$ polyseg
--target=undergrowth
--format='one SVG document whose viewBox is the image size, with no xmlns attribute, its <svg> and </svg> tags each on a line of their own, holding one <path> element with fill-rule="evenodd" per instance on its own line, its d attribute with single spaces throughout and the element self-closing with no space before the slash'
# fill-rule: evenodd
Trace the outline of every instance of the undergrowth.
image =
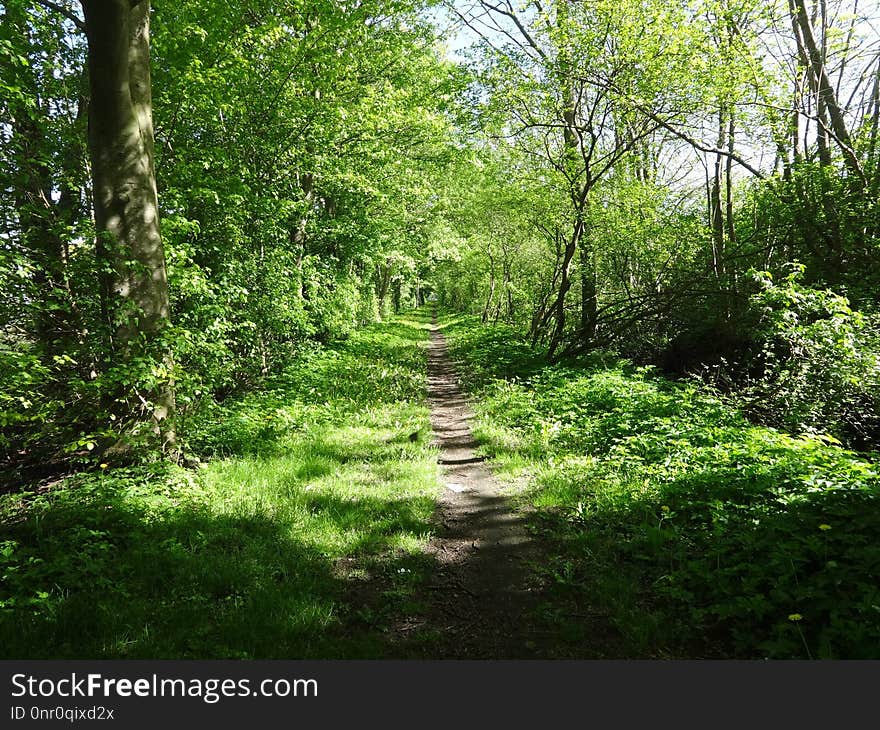
<svg viewBox="0 0 880 730">
<path fill-rule="evenodd" d="M 668 381 L 653 371 L 601 353 L 577 362 L 544 366 L 516 333 L 504 327 L 484 327 L 471 318 L 448 319 L 445 329 L 453 356 L 462 363 L 463 380 L 475 396 L 476 434 L 485 452 L 495 458 L 500 474 L 529 484 L 521 498 L 532 507 L 532 528 L 543 536 L 551 552 L 542 569 L 552 596 L 545 609 L 560 621 L 572 623 L 575 611 L 558 606 L 598 605 L 627 639 L 630 655 L 759 658 L 877 658 L 880 654 L 880 483 L 876 466 L 864 455 L 845 450 L 827 436 L 795 437 L 771 428 L 752 425 L 735 408 L 699 384 Z"/>
<path fill-rule="evenodd" d="M 112 463 L 56 483 L 11 492 L 0 497 L 0 577 L 0 653 L 6 658 L 255 658 L 374 657 L 386 651 L 383 630 L 399 612 L 410 610 L 425 561 L 421 550 L 428 536 L 436 493 L 436 454 L 428 444 L 428 411 L 424 403 L 426 315 L 416 313 L 354 333 L 346 343 L 310 353 L 256 392 L 218 404 L 204 405 L 183 434 L 194 454 L 205 461 L 194 471 L 163 464 L 116 468 Z M 379 595 L 369 586 L 378 577 Z"/>
</svg>

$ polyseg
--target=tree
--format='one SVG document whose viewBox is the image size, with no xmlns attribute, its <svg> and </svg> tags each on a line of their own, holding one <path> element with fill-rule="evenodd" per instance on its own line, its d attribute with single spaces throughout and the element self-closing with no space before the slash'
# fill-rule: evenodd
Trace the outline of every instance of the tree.
<svg viewBox="0 0 880 730">
<path fill-rule="evenodd" d="M 7 90 L 2 112 L 9 120 L 8 135 L 0 143 L 0 150 L 8 160 L 1 184 L 10 192 L 10 207 L 3 211 L 5 218 L 14 220 L 11 227 L 32 272 L 27 298 L 34 305 L 24 308 L 31 313 L 27 327 L 39 344 L 44 362 L 51 367 L 54 357 L 67 350 L 72 340 L 80 335 L 80 324 L 67 269 L 69 254 L 67 234 L 80 212 L 82 149 L 84 145 L 84 114 L 87 100 L 82 90 L 84 76 L 76 61 L 79 49 L 76 42 L 66 43 L 64 29 L 40 16 L 27 0 L 15 0 L 5 4 L 0 42 L 4 48 Z M 49 100 L 69 83 L 77 91 L 69 103 L 52 107 Z M 71 68 L 69 76 L 57 68 L 68 64 Z"/>
<path fill-rule="evenodd" d="M 169 374 L 172 353 L 160 341 L 169 321 L 169 303 L 164 252 L 160 230 L 154 156 L 149 46 L 150 0 L 83 0 L 90 81 L 89 138 L 98 257 L 106 266 L 106 313 L 112 334 L 114 355 L 126 366 L 159 344 L 159 359 L 167 371 L 160 372 L 146 392 L 135 392 L 138 410 L 139 420 L 149 419 L 152 429 L 165 448 L 176 442 L 173 425 L 174 395 Z"/>
</svg>

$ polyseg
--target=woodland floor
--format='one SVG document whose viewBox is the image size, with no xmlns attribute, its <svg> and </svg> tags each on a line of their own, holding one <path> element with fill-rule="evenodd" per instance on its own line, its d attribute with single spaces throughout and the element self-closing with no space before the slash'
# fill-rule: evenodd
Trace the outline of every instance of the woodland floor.
<svg viewBox="0 0 880 730">
<path fill-rule="evenodd" d="M 534 568 L 547 558 L 540 540 L 528 530 L 526 515 L 512 503 L 510 489 L 493 475 L 470 428 L 474 415 L 458 383 L 457 374 L 435 316 L 427 355 L 429 407 L 434 446 L 438 446 L 443 488 L 434 517 L 435 531 L 426 552 L 432 560 L 429 582 L 423 586 L 416 602 L 420 610 L 398 622 L 388 631 L 392 654 L 415 655 L 426 652 L 424 658 L 491 659 L 523 659 L 579 656 L 583 658 L 620 654 L 618 632 L 595 615 L 589 617 L 595 625 L 587 635 L 585 644 L 577 646 L 561 637 L 557 626 L 541 618 L 542 586 Z M 583 606 L 581 617 L 586 618 L 590 611 Z"/>
<path fill-rule="evenodd" d="M 622 656 L 611 638 L 618 634 L 603 620 L 594 628 L 580 595 L 576 609 L 547 596 L 547 566 L 554 561 L 518 500 L 513 481 L 497 479 L 479 453 L 471 428 L 472 415 L 436 320 L 425 310 L 357 332 L 347 342 L 314 353 L 260 388 L 204 411 L 189 433 L 192 447 L 205 458 L 199 469 L 185 470 L 166 463 L 86 468 L 66 479 L 24 483 L 0 496 L 0 656 L 11 658 L 497 658 Z M 579 631 L 560 631 L 560 616 Z"/>
<path fill-rule="evenodd" d="M 354 332 L 342 341 L 310 351 L 257 388 L 203 407 L 188 425 L 188 446 L 202 458 L 191 470 L 163 461 L 85 464 L 71 476 L 31 482 L 17 477 L 0 494 L 0 657 L 11 659 L 161 658 L 440 659 L 769 658 L 875 658 L 878 654 L 879 491 L 873 462 L 820 439 L 792 436 L 751 424 L 731 406 L 691 384 L 671 382 L 644 368 L 603 360 L 549 366 L 510 330 L 447 314 L 439 322 L 424 307 Z"/>
<path fill-rule="evenodd" d="M 430 625 L 438 632 L 435 655 L 447 657 L 476 658 L 524 658 L 535 654 L 538 647 L 528 619 L 528 609 L 534 602 L 529 583 L 530 575 L 528 564 L 536 558 L 535 545 L 527 533 L 522 516 L 516 512 L 502 493 L 501 487 L 475 450 L 477 446 L 469 425 L 473 415 L 457 383 L 454 367 L 448 355 L 444 338 L 435 325 L 432 329 L 428 357 L 428 396 L 434 442 L 438 447 L 444 487 L 435 516 L 436 532 L 427 551 L 436 561 L 436 568 L 425 603 L 427 607 L 421 622 L 417 619 L 408 627 Z"/>
</svg>

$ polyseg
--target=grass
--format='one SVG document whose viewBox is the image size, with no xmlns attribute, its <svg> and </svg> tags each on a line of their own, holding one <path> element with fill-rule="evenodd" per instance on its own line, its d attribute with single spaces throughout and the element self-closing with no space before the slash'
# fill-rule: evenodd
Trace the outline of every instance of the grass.
<svg viewBox="0 0 880 730">
<path fill-rule="evenodd" d="M 471 317 L 445 317 L 443 323 L 450 347 L 476 400 L 475 434 L 501 476 L 521 484 L 520 502 L 529 509 L 531 527 L 548 551 L 540 568 L 546 588 L 542 619 L 573 641 L 591 642 L 592 625 L 577 618 L 586 607 L 604 614 L 625 640 L 620 652 L 626 656 L 774 658 L 880 658 L 880 476 L 872 461 L 823 437 L 795 436 L 749 423 L 733 406 L 696 384 L 670 382 L 653 372 L 602 353 L 581 361 L 548 366 L 511 329 L 484 327 Z"/>
<path fill-rule="evenodd" d="M 207 405 L 186 427 L 191 450 L 206 460 L 198 470 L 158 464 L 84 472 L 54 485 L 0 496 L 0 576 L 0 653 L 5 658 L 358 658 L 393 654 L 385 632 L 398 616 L 418 606 L 416 591 L 426 568 L 422 549 L 428 538 L 438 488 L 436 454 L 428 442 L 428 410 L 424 402 L 426 315 L 418 312 L 357 332 L 347 342 L 310 353 L 256 392 L 235 400 Z"/>
<path fill-rule="evenodd" d="M 164 464 L 99 469 L 0 496 L 0 654 L 5 658 L 364 658 L 427 655 L 441 638 L 430 625 L 407 648 L 393 640 L 400 620 L 424 612 L 425 585 L 435 565 L 423 554 L 440 486 L 424 393 L 427 313 L 417 312 L 358 332 L 346 342 L 304 354 L 294 366 L 243 397 L 206 405 L 186 425 L 187 442 L 204 463 L 192 471 Z M 695 384 L 673 382 L 607 354 L 551 366 L 505 327 L 486 327 L 469 317 L 444 317 L 444 331 L 477 412 L 476 435 L 500 475 L 519 485 L 518 498 L 545 553 L 536 567 L 543 589 L 535 620 L 539 631 L 553 638 L 549 656 L 575 656 L 592 646 L 590 656 L 786 658 L 880 658 L 880 474 L 870 459 L 817 436 L 795 436 L 749 423 L 732 405 Z"/>
</svg>

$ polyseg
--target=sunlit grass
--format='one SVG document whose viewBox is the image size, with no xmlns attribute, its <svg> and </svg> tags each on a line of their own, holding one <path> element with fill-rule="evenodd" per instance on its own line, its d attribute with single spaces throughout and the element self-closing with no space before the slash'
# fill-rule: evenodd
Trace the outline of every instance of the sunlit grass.
<svg viewBox="0 0 880 730">
<path fill-rule="evenodd" d="M 509 327 L 485 327 L 460 317 L 444 327 L 454 357 L 461 359 L 476 410 L 475 433 L 497 474 L 509 481 L 547 552 L 537 570 L 544 578 L 546 601 L 542 609 L 549 624 L 590 644 L 589 627 L 572 618 L 587 606 L 604 613 L 623 638 L 619 653 L 630 656 L 691 656 L 877 658 L 880 654 L 880 557 L 880 476 L 873 461 L 819 437 L 789 434 L 749 423 L 730 403 L 694 384 L 669 382 L 652 371 L 600 353 L 589 360 L 548 365 Z M 795 627 L 789 615 L 801 616 Z"/>
<path fill-rule="evenodd" d="M 312 354 L 269 381 L 264 389 L 227 403 L 207 405 L 189 428 L 191 447 L 208 459 L 195 473 L 166 465 L 113 469 L 74 477 L 46 492 L 7 495 L 0 506 L 7 531 L 0 543 L 0 652 L 6 657 L 370 657 L 388 652 L 382 630 L 417 586 L 438 489 L 436 454 L 428 442 L 428 410 L 424 403 L 426 315 L 419 313 L 358 332 L 344 345 Z"/>
</svg>

